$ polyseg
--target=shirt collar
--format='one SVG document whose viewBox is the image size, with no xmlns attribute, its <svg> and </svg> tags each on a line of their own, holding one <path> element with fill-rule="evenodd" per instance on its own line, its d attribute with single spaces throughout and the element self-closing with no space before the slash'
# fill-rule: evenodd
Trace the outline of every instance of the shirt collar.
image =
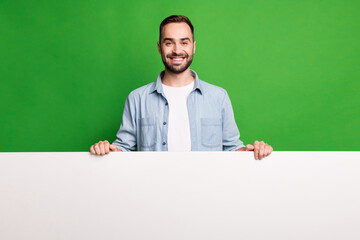
<svg viewBox="0 0 360 240">
<path fill-rule="evenodd" d="M 162 82 L 161 80 L 163 77 L 165 73 L 165 71 L 162 71 L 158 76 L 154 86 L 150 93 L 152 93 L 156 91 L 161 94 L 163 94 Z M 190 69 L 190 72 L 195 79 L 194 86 L 193 90 L 194 90 L 198 89 L 201 94 L 202 94 L 203 88 L 201 86 L 200 80 L 197 75 L 196 72 Z"/>
</svg>

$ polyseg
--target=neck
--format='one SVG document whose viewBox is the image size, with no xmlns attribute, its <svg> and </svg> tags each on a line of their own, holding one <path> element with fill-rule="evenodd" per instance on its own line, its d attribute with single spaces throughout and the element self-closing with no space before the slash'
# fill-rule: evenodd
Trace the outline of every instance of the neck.
<svg viewBox="0 0 360 240">
<path fill-rule="evenodd" d="M 191 75 L 190 68 L 189 68 L 184 71 L 185 72 L 179 73 L 175 73 L 171 72 L 167 69 L 165 69 L 165 73 L 162 79 L 162 83 L 165 85 L 173 87 L 180 87 L 185 86 L 193 82 L 195 78 Z"/>
</svg>

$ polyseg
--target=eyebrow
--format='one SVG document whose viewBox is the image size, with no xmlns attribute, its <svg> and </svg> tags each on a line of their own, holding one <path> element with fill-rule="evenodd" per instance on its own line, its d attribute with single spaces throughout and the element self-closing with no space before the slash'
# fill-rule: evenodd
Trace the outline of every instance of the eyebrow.
<svg viewBox="0 0 360 240">
<path fill-rule="evenodd" d="M 173 38 L 164 38 L 163 42 L 164 41 L 169 40 L 169 41 L 173 41 L 175 39 Z M 191 40 L 187 37 L 185 38 L 181 38 L 180 40 L 182 41 L 187 40 L 191 42 Z"/>
</svg>

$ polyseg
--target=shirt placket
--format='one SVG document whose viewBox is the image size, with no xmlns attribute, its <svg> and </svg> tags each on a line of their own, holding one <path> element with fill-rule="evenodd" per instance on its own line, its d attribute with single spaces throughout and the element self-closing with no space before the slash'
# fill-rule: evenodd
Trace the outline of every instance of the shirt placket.
<svg viewBox="0 0 360 240">
<path fill-rule="evenodd" d="M 160 132 L 161 132 L 161 150 L 164 151 L 168 151 L 168 141 L 167 143 L 168 137 L 168 128 L 169 110 L 169 105 L 167 100 L 163 93 L 161 93 L 162 100 L 163 100 L 161 104 L 165 104 L 163 117 L 161 127 L 162 128 Z"/>
<path fill-rule="evenodd" d="M 191 151 L 198 151 L 197 131 L 196 123 L 197 115 L 195 100 L 195 97 L 197 93 L 195 88 L 189 95 L 188 98 L 187 103 L 189 122 L 190 127 L 191 145 Z"/>
</svg>

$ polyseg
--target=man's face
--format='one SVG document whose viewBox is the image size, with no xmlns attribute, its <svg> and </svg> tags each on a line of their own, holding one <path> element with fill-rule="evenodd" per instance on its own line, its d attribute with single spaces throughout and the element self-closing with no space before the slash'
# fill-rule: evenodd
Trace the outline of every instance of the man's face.
<svg viewBox="0 0 360 240">
<path fill-rule="evenodd" d="M 181 22 L 182 23 L 170 23 L 164 26 L 162 34 L 161 43 L 158 42 L 158 50 L 162 57 L 162 60 L 164 64 L 166 69 L 174 73 L 181 73 L 188 69 L 192 62 L 195 51 L 195 41 L 194 43 L 190 27 L 185 23 Z"/>
</svg>

